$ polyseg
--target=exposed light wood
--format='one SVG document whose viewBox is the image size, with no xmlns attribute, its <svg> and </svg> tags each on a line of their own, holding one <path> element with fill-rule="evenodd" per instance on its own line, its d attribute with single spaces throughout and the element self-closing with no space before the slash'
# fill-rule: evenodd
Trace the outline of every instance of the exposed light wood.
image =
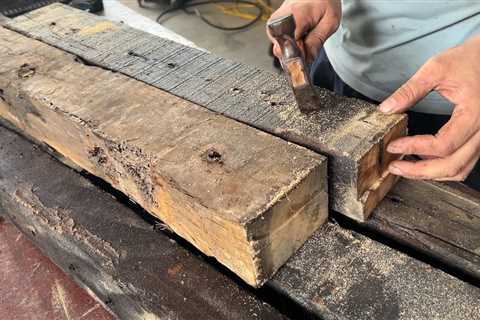
<svg viewBox="0 0 480 320">
<path fill-rule="evenodd" d="M 184 46 L 149 34 L 60 4 L 54 4 L 8 22 L 8 27 L 77 55 L 89 63 L 128 75 L 214 111 L 307 147 L 315 151 L 329 156 L 330 197 L 333 209 L 360 221 L 365 220 L 396 180 L 392 176 L 384 177 L 385 170 L 389 162 L 397 156 L 387 154 L 385 147 L 389 140 L 406 134 L 406 115 L 384 115 L 376 111 L 376 106 L 358 100 L 339 97 L 326 90 L 318 89 L 322 108 L 317 114 L 304 115 L 297 109 L 292 91 L 285 77 L 227 60 L 200 50 Z"/>
<path fill-rule="evenodd" d="M 176 319 L 232 320 L 283 319 L 278 311 L 255 296 L 247 286 L 241 286 L 229 277 L 230 273 L 223 274 L 196 251 L 183 241 L 166 230 L 151 217 L 122 203 L 110 194 L 101 190 L 79 174 L 58 162 L 38 147 L 16 134 L 0 126 L 0 219 L 4 215 L 9 217 L 24 233 L 37 246 L 68 275 L 85 288 L 120 319 L 139 320 Z"/>
<path fill-rule="evenodd" d="M 217 114 L 158 89 L 120 74 L 84 64 L 80 59 L 53 47 L 0 27 L 0 116 L 33 138 L 48 145 L 83 169 L 105 180 L 137 202 L 148 211 L 161 219 L 177 233 L 192 243 L 207 255 L 213 256 L 251 285 L 260 286 L 283 264 L 326 219 L 328 212 L 325 158 L 313 152 Z M 109 30 L 103 24 L 100 30 Z"/>
</svg>

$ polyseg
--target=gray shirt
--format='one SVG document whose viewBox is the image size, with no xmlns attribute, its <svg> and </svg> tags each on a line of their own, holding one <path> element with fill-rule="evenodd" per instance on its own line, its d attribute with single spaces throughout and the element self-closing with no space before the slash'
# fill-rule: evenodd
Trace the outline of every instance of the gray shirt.
<svg viewBox="0 0 480 320">
<path fill-rule="evenodd" d="M 467 39 L 480 34 L 480 0 L 474 1 L 404 0 L 400 1 L 362 0 L 343 0 L 343 15 L 341 25 L 338 30 L 325 44 L 325 49 L 334 69 L 344 82 L 364 95 L 378 101 L 382 101 L 409 79 L 429 58 L 462 43 Z M 414 107 L 415 111 L 439 114 L 450 114 L 453 106 L 437 93 L 431 93 Z M 480 63 L 480 61 L 473 61 L 470 63 Z"/>
</svg>

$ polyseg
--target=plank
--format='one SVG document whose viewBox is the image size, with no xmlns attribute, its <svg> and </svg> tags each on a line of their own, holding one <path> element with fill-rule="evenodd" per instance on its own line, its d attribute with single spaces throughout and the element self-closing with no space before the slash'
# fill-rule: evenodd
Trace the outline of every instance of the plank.
<svg viewBox="0 0 480 320">
<path fill-rule="evenodd" d="M 437 260 L 458 271 L 474 279 L 480 284 L 480 193 L 459 183 L 443 183 L 423 181 L 412 181 L 402 179 L 377 208 L 369 221 L 362 226 L 367 229 L 384 235 Z"/>
<path fill-rule="evenodd" d="M 479 319 L 480 309 L 477 302 L 480 297 L 480 289 L 404 254 L 353 231 L 344 229 L 330 222 L 320 228 L 289 261 L 282 267 L 269 284 L 311 310 L 322 319 L 376 320 L 391 319 L 447 319 L 451 320 L 466 319 Z"/>
<path fill-rule="evenodd" d="M 85 64 L 70 54 L 6 29 L 0 29 L 0 89 L 5 102 L 0 105 L 0 116 L 12 123 L 23 132 L 39 141 L 44 142 L 85 170 L 105 180 L 137 202 L 148 211 L 160 218 L 176 232 L 208 255 L 213 256 L 253 286 L 261 286 L 326 219 L 328 212 L 325 158 L 309 150 L 211 112 L 203 108 L 123 75 Z"/>
<path fill-rule="evenodd" d="M 388 174 L 386 168 L 395 156 L 386 153 L 385 148 L 389 141 L 406 133 L 406 115 L 384 115 L 376 111 L 376 107 L 363 101 L 339 97 L 326 90 L 318 89 L 324 109 L 313 115 L 303 115 L 297 110 L 292 92 L 285 77 L 235 62 L 154 36 L 119 23 L 115 23 L 62 5 L 56 4 L 35 11 L 7 22 L 7 27 L 72 53 L 93 64 L 127 75 L 205 107 L 211 110 L 307 147 L 315 151 L 329 156 L 330 198 L 333 209 L 360 221 L 365 220 L 395 182 L 396 178 Z"/>
<path fill-rule="evenodd" d="M 82 176 L 58 162 L 39 148 L 18 135 L 0 126 L 0 212 L 6 213 L 25 234 L 30 239 L 67 274 L 84 287 L 120 319 L 200 319 L 212 320 L 283 319 L 282 315 L 272 307 L 253 295 L 246 286 L 240 286 L 207 262 L 208 258 L 185 248 L 180 240 L 169 237 L 146 218 L 135 212 L 110 194 L 102 191 Z"/>
<path fill-rule="evenodd" d="M 76 173 L 58 162 L 16 134 L 0 128 L 0 203 L 34 242 L 60 265 L 79 282 L 88 287 L 118 315 L 123 318 L 138 319 L 146 313 L 153 318 L 169 315 L 175 319 L 273 319 L 279 315 L 267 304 L 263 304 L 211 263 L 197 252 L 184 249 L 179 242 L 172 241 L 172 234 L 152 230 L 152 226 L 138 214 Z M 306 312 L 323 319 L 374 320 L 394 319 L 398 320 L 426 319 L 467 320 L 479 318 L 480 289 L 464 282 L 428 265 L 368 238 L 354 231 L 344 229 L 329 221 L 319 229 L 261 290 L 270 289 L 272 306 L 291 308 L 298 303 Z"/>
</svg>

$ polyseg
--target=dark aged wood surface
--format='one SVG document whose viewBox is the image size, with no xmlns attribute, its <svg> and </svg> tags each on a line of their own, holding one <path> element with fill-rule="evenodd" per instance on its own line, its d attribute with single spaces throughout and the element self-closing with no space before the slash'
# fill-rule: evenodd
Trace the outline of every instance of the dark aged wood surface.
<svg viewBox="0 0 480 320">
<path fill-rule="evenodd" d="M 480 193 L 457 183 L 441 183 L 421 181 L 401 180 L 397 185 L 386 197 L 375 211 L 371 218 L 363 227 L 380 233 L 429 256 L 473 278 L 480 286 Z"/>
<path fill-rule="evenodd" d="M 328 213 L 327 173 L 326 158 L 309 150 L 220 115 L 124 75 L 80 63 L 71 54 L 4 28 L 0 28 L 0 97 L 0 116 L 12 123 L 23 132 L 39 141 L 44 142 L 82 168 L 105 180 L 137 202 L 149 212 L 159 217 L 177 233 L 198 247 L 202 252 L 216 258 L 252 286 L 261 286 L 303 243 L 326 220 Z"/>
<path fill-rule="evenodd" d="M 106 306 L 123 319 L 282 319 L 281 315 L 274 309 L 254 296 L 246 289 L 236 284 L 205 261 L 205 257 L 185 249 L 161 232 L 154 230 L 153 226 L 117 200 L 111 195 L 101 191 L 74 171 L 62 165 L 37 147 L 7 129 L 0 126 L 0 210 L 12 218 L 15 224 L 61 268 L 83 286 L 92 291 Z"/>
<path fill-rule="evenodd" d="M 211 265 L 198 253 L 186 250 L 164 233 L 153 230 L 150 224 L 120 202 L 19 136 L 0 127 L 0 204 L 22 230 L 58 264 L 79 282 L 88 287 L 118 315 L 135 319 L 145 315 L 161 317 L 167 315 L 181 319 L 248 319 L 252 318 L 267 319 L 281 317 L 269 306 L 264 304 Z M 467 320 L 480 318 L 480 290 L 445 273 L 355 232 L 344 229 L 329 221 L 287 262 L 264 288 L 271 291 L 273 302 L 286 306 L 300 304 L 307 311 L 324 319 L 378 320 L 391 319 L 438 319 Z"/>
<path fill-rule="evenodd" d="M 430 256 L 477 279 L 480 279 L 480 259 L 479 255 L 480 241 L 480 229 L 479 214 L 480 202 L 478 193 L 472 191 L 458 190 L 459 183 L 454 187 L 443 184 L 402 181 L 378 208 L 372 218 L 363 226 L 369 229 L 383 234 L 417 250 L 420 250 Z M 73 40 L 63 34 L 61 24 L 65 23 L 76 24 L 81 22 L 70 17 L 70 21 L 59 20 L 55 27 L 61 30 L 40 27 L 52 19 L 47 14 L 45 21 L 41 20 L 39 30 L 43 30 L 41 37 L 46 37 L 43 33 L 47 34 L 53 30 L 57 30 L 59 46 L 71 46 L 76 37 Z M 88 21 L 95 18 L 83 15 L 81 21 Z M 71 51 L 78 51 L 78 47 L 71 47 Z M 42 20 L 34 15 L 33 19 Z M 158 38 L 150 38 L 154 40 L 158 42 Z M 58 13 L 51 14 L 56 17 Z M 84 54 L 92 51 L 86 50 Z M 39 16 L 45 16 L 45 12 Z M 133 29 L 127 29 L 130 33 Z M 118 54 L 120 60 L 122 54 Z M 137 59 L 131 61 L 137 63 Z M 72 13 L 75 17 L 77 13 Z"/>
<path fill-rule="evenodd" d="M 342 98 L 322 89 L 319 93 L 324 107 L 321 112 L 307 116 L 300 113 L 296 107 L 293 95 L 284 77 L 224 59 L 200 50 L 163 39 L 118 23 L 110 22 L 93 15 L 64 6 L 55 4 L 6 22 L 8 27 L 77 55 L 89 63 L 125 74 L 234 119 L 238 120 L 330 156 L 330 196 L 334 209 L 358 220 L 364 220 L 395 182 L 395 177 L 385 175 L 387 166 L 393 156 L 385 152 L 385 145 L 393 138 L 405 134 L 406 116 L 386 116 L 376 111 L 374 106 L 358 100 Z"/>
</svg>

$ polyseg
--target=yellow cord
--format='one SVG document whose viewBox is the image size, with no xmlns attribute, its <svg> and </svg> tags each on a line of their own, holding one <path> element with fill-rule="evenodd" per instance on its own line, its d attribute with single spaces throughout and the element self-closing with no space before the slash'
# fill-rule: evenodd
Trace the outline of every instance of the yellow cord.
<svg viewBox="0 0 480 320">
<path fill-rule="evenodd" d="M 248 12 L 240 10 L 243 9 L 250 9 L 255 7 L 247 4 L 238 4 L 232 3 L 231 5 L 229 4 L 222 5 L 218 4 L 216 6 L 222 13 L 228 15 L 238 17 L 245 20 L 253 20 L 256 16 Z M 263 14 L 261 20 L 267 21 L 274 10 L 262 0 L 255 0 L 256 3 L 263 8 Z"/>
</svg>

